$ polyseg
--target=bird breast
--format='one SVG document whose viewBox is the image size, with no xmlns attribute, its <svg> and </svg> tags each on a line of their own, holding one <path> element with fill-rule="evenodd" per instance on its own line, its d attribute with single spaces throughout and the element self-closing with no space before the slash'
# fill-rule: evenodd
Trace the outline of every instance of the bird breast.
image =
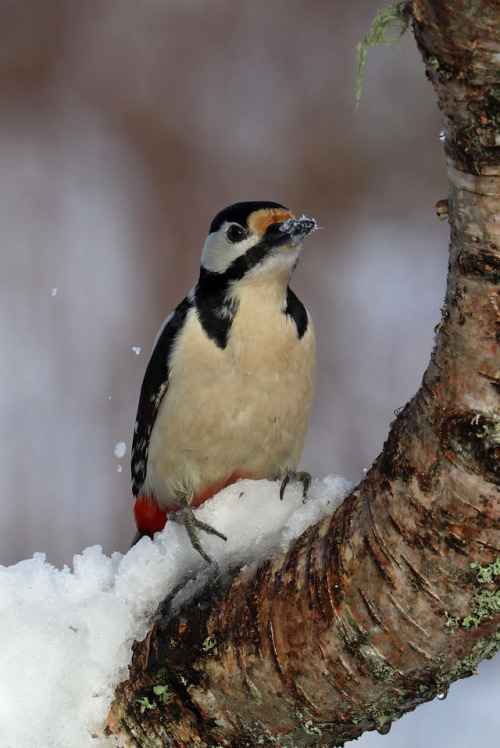
<svg viewBox="0 0 500 748">
<path fill-rule="evenodd" d="M 310 320 L 305 335 L 299 338 L 294 320 L 283 312 L 286 290 L 279 293 L 272 284 L 263 283 L 255 287 L 242 285 L 226 348 L 220 349 L 205 333 L 193 309 L 189 312 L 185 327 L 171 356 L 169 386 L 160 406 L 150 440 L 145 491 L 153 495 L 161 506 L 170 509 L 176 508 L 179 495 L 185 495 L 192 503 L 209 486 L 223 486 L 232 475 L 274 479 L 295 468 L 302 453 L 312 400 L 315 372 L 315 338 Z"/>
</svg>

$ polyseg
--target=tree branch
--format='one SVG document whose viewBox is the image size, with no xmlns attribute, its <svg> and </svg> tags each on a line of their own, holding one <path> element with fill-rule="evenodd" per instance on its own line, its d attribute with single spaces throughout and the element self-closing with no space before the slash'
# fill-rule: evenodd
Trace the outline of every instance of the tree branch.
<svg viewBox="0 0 500 748">
<path fill-rule="evenodd" d="M 417 394 L 396 418 L 383 451 L 364 480 L 333 515 L 305 532 L 284 554 L 253 569 L 235 570 L 228 578 L 214 582 L 175 614 L 167 602 L 145 642 L 136 643 L 130 679 L 119 686 L 110 716 L 110 732 L 127 736 L 129 746 L 338 746 L 372 728 L 386 731 L 392 720 L 448 689 L 450 682 L 473 673 L 478 663 L 500 647 L 500 621 L 497 578 L 500 570 L 500 447 L 499 404 L 500 390 L 500 225 L 499 136 L 500 108 L 498 0 L 475 0 L 472 7 L 457 0 L 413 0 L 409 5 L 415 36 L 441 107 L 449 172 L 450 261 L 447 292 L 432 358 Z M 153 687 L 166 687 L 157 708 L 142 708 L 136 699 L 154 699 Z"/>
</svg>

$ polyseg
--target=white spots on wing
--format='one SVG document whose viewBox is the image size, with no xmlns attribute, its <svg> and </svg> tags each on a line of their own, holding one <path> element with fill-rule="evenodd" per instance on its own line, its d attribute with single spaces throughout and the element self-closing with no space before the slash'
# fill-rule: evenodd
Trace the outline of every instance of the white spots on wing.
<svg viewBox="0 0 500 748">
<path fill-rule="evenodd" d="M 139 460 L 138 462 L 134 463 L 133 469 L 134 475 L 138 475 L 144 470 L 145 466 L 145 461 L 143 460 Z"/>
<path fill-rule="evenodd" d="M 165 380 L 157 392 L 153 393 L 150 399 L 151 403 L 153 403 L 156 411 L 159 406 L 163 396 L 167 388 L 168 384 L 168 380 Z M 149 425 L 148 430 L 148 436 L 151 431 L 151 427 Z"/>
</svg>

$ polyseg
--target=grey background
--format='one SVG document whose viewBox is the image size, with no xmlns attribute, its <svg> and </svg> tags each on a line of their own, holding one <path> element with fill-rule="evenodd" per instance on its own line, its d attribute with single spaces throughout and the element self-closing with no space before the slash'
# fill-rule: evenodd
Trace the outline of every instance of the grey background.
<svg viewBox="0 0 500 748">
<path fill-rule="evenodd" d="M 134 530 L 129 475 L 129 450 L 140 385 L 152 343 L 162 321 L 195 282 L 202 245 L 214 213 L 235 200 L 274 200 L 317 219 L 323 230 L 310 238 L 292 286 L 314 317 L 319 345 L 318 378 L 309 435 L 302 466 L 318 477 L 337 472 L 356 482 L 380 452 L 395 410 L 413 396 L 428 361 L 445 289 L 448 227 L 435 217 L 434 204 L 448 193 L 436 100 L 410 34 L 396 50 L 380 49 L 369 54 L 358 113 L 354 108 L 356 45 L 367 30 L 379 5 L 373 0 L 275 0 L 272 4 L 261 0 L 94 0 L 0 0 L 0 448 L 1 492 L 0 563 L 11 564 L 42 550 L 59 567 L 89 545 L 101 544 L 105 552 L 126 551 Z M 447 700 L 426 706 L 393 726 L 389 736 L 365 735 L 358 745 L 488 747 L 498 746 L 494 663 L 485 664 L 483 676 L 454 685 Z M 125 441 L 127 455 L 116 459 L 113 448 Z"/>
</svg>

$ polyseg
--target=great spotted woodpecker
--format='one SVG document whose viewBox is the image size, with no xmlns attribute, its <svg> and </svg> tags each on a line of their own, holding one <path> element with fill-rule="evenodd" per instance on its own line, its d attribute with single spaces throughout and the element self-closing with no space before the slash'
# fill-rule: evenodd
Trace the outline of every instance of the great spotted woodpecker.
<svg viewBox="0 0 500 748">
<path fill-rule="evenodd" d="M 295 472 L 303 449 L 310 412 L 315 374 L 315 336 L 308 312 L 287 284 L 300 258 L 302 239 L 317 228 L 316 221 L 305 217 L 296 219 L 286 207 L 274 202 L 243 202 L 229 206 L 214 217 L 202 253 L 200 273 L 195 287 L 164 322 L 156 338 L 142 385 L 132 446 L 132 486 L 136 501 L 134 513 L 138 530 L 134 542 L 144 535 L 152 536 L 164 528 L 168 515 L 185 525 L 192 544 L 207 561 L 213 561 L 200 544 L 198 529 L 226 538 L 223 534 L 196 519 L 192 510 L 226 486 L 242 478 L 282 480 L 281 497 L 289 480 L 302 480 L 306 492 L 310 475 Z"/>
</svg>

